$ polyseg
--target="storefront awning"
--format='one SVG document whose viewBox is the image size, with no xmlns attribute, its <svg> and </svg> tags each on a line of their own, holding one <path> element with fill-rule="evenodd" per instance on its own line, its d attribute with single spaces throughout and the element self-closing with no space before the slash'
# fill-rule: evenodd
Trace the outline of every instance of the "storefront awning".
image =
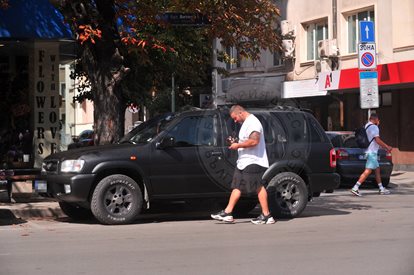
<svg viewBox="0 0 414 275">
<path fill-rule="evenodd" d="M 327 91 L 325 90 L 321 90 L 319 89 L 318 80 L 316 79 L 307 79 L 309 80 L 287 81 L 283 82 L 282 87 L 283 92 L 282 93 L 282 98 L 299 98 L 304 97 L 323 96 L 327 95 Z"/>
<path fill-rule="evenodd" d="M 21 39 L 71 39 L 73 36 L 71 31 L 68 25 L 64 24 L 62 14 L 47 0 L 38 0 L 34 1 L 20 0 L 10 0 L 8 9 L 0 9 L 0 39 L 12 39 L 16 40 Z"/>
<path fill-rule="evenodd" d="M 385 86 L 414 83 L 414 60 L 410 61 L 398 62 L 395 63 L 383 64 L 377 66 L 378 76 L 378 86 Z M 346 69 L 340 71 L 339 90 L 352 89 L 359 88 L 359 68 L 354 68 L 352 69 Z"/>
<path fill-rule="evenodd" d="M 360 70 L 357 68 L 353 68 L 330 72 L 322 72 L 318 74 L 318 78 L 314 79 L 283 82 L 283 98 L 290 98 L 307 97 L 327 95 L 328 91 L 332 93 L 345 90 L 359 89 L 360 85 L 359 74 Z M 377 65 L 378 79 L 378 85 L 379 87 L 408 85 L 414 85 L 414 60 L 409 61 L 399 62 L 394 63 Z"/>
</svg>

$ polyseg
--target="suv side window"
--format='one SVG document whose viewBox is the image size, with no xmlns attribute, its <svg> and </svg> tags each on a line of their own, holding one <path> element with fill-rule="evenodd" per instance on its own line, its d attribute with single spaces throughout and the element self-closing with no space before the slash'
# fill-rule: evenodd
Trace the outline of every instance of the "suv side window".
<svg viewBox="0 0 414 275">
<path fill-rule="evenodd" d="M 311 142 L 321 143 L 322 142 L 327 142 L 327 141 L 323 132 L 324 132 L 320 125 L 313 116 L 309 115 L 308 116 L 308 120 L 307 118 L 310 137 L 311 138 L 309 138 Z"/>
<path fill-rule="evenodd" d="M 179 122 L 168 132 L 168 136 L 173 137 L 175 141 L 175 146 L 178 147 L 201 146 L 217 146 L 217 119 L 211 115 L 205 116 L 192 116 L 184 118 Z"/>
<path fill-rule="evenodd" d="M 265 117 L 269 115 L 267 115 L 254 113 L 254 115 L 258 118 L 262 125 L 264 132 L 265 143 L 268 144 L 272 144 L 274 141 L 274 137 L 273 130 L 272 121 L 270 117 Z M 238 137 L 241 126 L 241 124 L 237 123 L 235 123 L 229 114 L 224 114 L 224 117 L 226 124 L 224 128 L 224 137 L 227 138 L 228 136 L 237 137 Z"/>
</svg>

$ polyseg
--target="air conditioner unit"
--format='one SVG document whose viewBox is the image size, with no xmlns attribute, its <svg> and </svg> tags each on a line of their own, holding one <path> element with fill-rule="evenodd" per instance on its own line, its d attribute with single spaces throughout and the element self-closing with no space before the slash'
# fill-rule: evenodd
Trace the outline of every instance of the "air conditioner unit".
<svg viewBox="0 0 414 275">
<path fill-rule="evenodd" d="M 332 70 L 331 65 L 331 61 L 329 60 L 316 60 L 314 63 L 315 68 L 316 72 L 316 73 L 325 72 L 331 72 Z"/>
<path fill-rule="evenodd" d="M 283 37 L 287 37 L 289 36 L 294 37 L 295 35 L 295 28 L 293 27 L 292 26 L 290 21 L 286 20 L 282 20 L 281 23 L 280 28 L 281 26 L 281 36 Z"/>
<path fill-rule="evenodd" d="M 319 57 L 323 58 L 332 57 L 337 57 L 339 54 L 339 50 L 337 46 L 337 42 L 336 39 L 328 39 L 326 40 L 322 40 L 318 41 L 318 49 Z"/>
<path fill-rule="evenodd" d="M 286 58 L 292 58 L 294 57 L 294 53 L 295 47 L 294 49 L 294 44 L 293 40 L 289 39 L 290 40 L 285 39 L 283 40 L 282 41 L 283 53 L 283 57 Z"/>
</svg>

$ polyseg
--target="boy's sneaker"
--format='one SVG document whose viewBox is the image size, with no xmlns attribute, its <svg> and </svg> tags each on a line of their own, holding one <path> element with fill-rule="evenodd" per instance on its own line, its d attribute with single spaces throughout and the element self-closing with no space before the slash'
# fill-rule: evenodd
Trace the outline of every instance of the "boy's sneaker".
<svg viewBox="0 0 414 275">
<path fill-rule="evenodd" d="M 352 189 L 349 191 L 354 195 L 360 197 L 362 196 L 360 192 L 358 191 L 360 190 Z"/>
<path fill-rule="evenodd" d="M 379 192 L 380 195 L 386 195 L 390 194 L 390 191 L 388 189 L 382 188 L 384 189 L 380 189 Z"/>
<path fill-rule="evenodd" d="M 219 212 L 214 214 L 211 214 L 211 218 L 213 218 L 213 219 L 226 222 L 231 223 L 234 221 L 232 214 L 233 213 L 227 213 L 223 210 Z"/>
<path fill-rule="evenodd" d="M 276 222 L 272 216 L 270 214 L 266 216 L 262 213 L 256 218 L 251 220 L 252 223 L 255 224 L 274 224 Z"/>
</svg>

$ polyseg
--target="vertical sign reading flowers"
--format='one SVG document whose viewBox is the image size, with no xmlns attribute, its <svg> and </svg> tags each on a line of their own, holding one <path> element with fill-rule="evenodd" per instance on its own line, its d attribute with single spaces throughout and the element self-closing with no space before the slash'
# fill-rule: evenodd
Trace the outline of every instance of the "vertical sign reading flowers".
<svg viewBox="0 0 414 275">
<path fill-rule="evenodd" d="M 34 113 L 33 117 L 34 121 L 34 148 L 35 158 L 34 167 L 41 167 L 42 160 L 47 156 L 56 152 L 58 148 L 59 138 L 59 50 L 58 43 L 54 42 L 35 42 L 34 47 L 33 65 L 34 79 L 33 83 L 34 95 L 33 107 Z"/>
</svg>

